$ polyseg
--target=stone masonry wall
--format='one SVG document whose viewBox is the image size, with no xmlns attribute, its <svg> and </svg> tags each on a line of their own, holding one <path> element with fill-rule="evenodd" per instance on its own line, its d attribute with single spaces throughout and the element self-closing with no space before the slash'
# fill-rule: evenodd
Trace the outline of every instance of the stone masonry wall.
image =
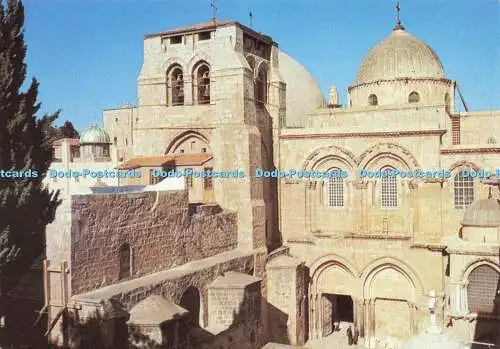
<svg viewBox="0 0 500 349">
<path fill-rule="evenodd" d="M 119 271 L 118 252 L 121 246 L 126 243 L 130 245 L 132 252 L 132 278 L 159 271 L 194 260 L 204 258 L 237 248 L 236 223 L 236 214 L 222 211 L 216 207 L 201 207 L 195 208 L 188 206 L 188 194 L 184 190 L 174 192 L 156 192 L 120 194 L 75 196 L 72 205 L 71 258 L 71 286 L 73 295 L 85 292 L 118 282 Z"/>
</svg>

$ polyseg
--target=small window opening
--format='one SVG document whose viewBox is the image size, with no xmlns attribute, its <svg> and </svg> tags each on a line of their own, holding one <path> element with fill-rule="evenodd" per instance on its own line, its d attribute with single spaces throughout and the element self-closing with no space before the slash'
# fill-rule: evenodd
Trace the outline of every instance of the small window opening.
<svg viewBox="0 0 500 349">
<path fill-rule="evenodd" d="M 368 104 L 371 106 L 377 106 L 378 104 L 378 99 L 376 95 L 375 94 L 371 94 L 368 99 Z"/>
<path fill-rule="evenodd" d="M 170 44 L 181 44 L 182 42 L 183 36 L 179 36 L 181 35 L 177 36 L 174 36 L 170 38 Z"/>
<path fill-rule="evenodd" d="M 198 39 L 201 41 L 206 40 L 210 40 L 211 38 L 211 32 L 207 31 L 208 32 L 203 32 L 198 34 Z"/>
</svg>

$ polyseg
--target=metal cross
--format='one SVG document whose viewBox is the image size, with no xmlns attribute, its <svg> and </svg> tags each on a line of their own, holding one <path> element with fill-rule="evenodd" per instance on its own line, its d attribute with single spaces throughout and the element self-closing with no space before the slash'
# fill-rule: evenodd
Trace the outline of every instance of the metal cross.
<svg viewBox="0 0 500 349">
<path fill-rule="evenodd" d="M 250 26 L 250 28 L 252 28 L 252 24 L 253 14 L 251 10 L 249 12 Z"/>
<path fill-rule="evenodd" d="M 398 0 L 396 5 L 397 17 L 397 24 L 401 24 L 400 19 L 400 7 L 399 2 Z"/>
<path fill-rule="evenodd" d="M 215 0 L 211 0 L 210 4 L 212 9 L 212 20 L 215 24 L 216 18 L 216 12 L 217 8 L 216 5 Z"/>
</svg>

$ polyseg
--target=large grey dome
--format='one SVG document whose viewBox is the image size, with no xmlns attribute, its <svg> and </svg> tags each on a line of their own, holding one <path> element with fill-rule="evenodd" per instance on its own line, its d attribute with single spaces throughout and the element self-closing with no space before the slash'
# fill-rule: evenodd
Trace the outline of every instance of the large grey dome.
<svg viewBox="0 0 500 349">
<path fill-rule="evenodd" d="M 90 144 L 111 144 L 109 135 L 103 128 L 96 126 L 92 126 L 83 131 L 80 137 L 80 143 L 81 145 Z"/>
<path fill-rule="evenodd" d="M 384 40 L 371 49 L 364 59 L 359 69 L 356 80 L 356 84 L 360 84 L 383 80 L 391 80 L 401 78 L 425 78 L 444 79 L 445 75 L 443 67 L 441 62 L 437 55 L 428 45 L 411 35 L 402 28 L 396 28 L 389 37 Z"/>
<path fill-rule="evenodd" d="M 495 199 L 490 197 L 491 198 L 474 201 L 465 212 L 462 224 L 464 226 L 487 227 L 495 227 L 500 226 L 500 200 Z"/>
</svg>

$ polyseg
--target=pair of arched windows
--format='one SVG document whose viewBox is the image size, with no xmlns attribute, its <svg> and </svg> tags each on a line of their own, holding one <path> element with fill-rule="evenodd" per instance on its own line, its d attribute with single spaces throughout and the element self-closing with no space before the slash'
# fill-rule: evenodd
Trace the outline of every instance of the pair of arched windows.
<svg viewBox="0 0 500 349">
<path fill-rule="evenodd" d="M 380 179 L 380 206 L 383 208 L 394 208 L 398 206 L 398 185 L 396 177 L 392 174 L 394 168 L 390 167 L 384 167 L 380 172 L 387 174 Z M 327 205 L 331 207 L 344 207 L 345 203 L 345 187 L 344 178 L 338 176 L 328 178 L 327 185 Z M 337 168 L 333 168 L 328 171 L 331 172 L 341 172 L 341 170 Z"/>
<path fill-rule="evenodd" d="M 463 209 L 468 207 L 475 199 L 475 191 L 474 178 L 468 174 L 462 168 L 454 177 L 454 205 L 456 209 Z M 392 208 L 398 206 L 398 185 L 396 176 L 389 174 L 395 169 L 391 167 L 386 167 L 380 171 L 388 173 L 380 179 L 380 206 L 383 208 Z M 345 186 L 343 178 L 336 177 L 334 178 L 329 178 L 327 182 L 327 205 L 333 207 L 344 207 L 344 190 Z M 340 171 L 340 169 L 334 168 L 329 171 Z"/>
<path fill-rule="evenodd" d="M 418 93 L 414 91 L 410 93 L 408 97 L 408 103 L 413 104 L 411 103 L 416 103 L 420 102 L 420 97 Z M 377 95 L 373 94 L 370 94 L 368 98 L 368 105 L 371 106 L 377 106 L 378 104 L 378 99 Z"/>
<path fill-rule="evenodd" d="M 211 85 L 210 80 L 210 66 L 205 62 L 199 62 L 192 71 L 193 83 L 193 100 L 198 104 L 210 104 L 210 89 Z M 169 70 L 167 75 L 168 85 L 168 96 L 167 100 L 169 105 L 173 106 L 184 105 L 185 101 L 185 76 L 182 67 L 179 65 L 173 65 Z"/>
</svg>

